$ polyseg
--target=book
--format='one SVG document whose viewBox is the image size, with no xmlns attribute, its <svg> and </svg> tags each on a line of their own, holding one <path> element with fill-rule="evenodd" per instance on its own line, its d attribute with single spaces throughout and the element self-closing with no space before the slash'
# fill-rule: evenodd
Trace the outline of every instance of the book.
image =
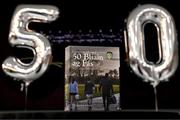
<svg viewBox="0 0 180 120">
<path fill-rule="evenodd" d="M 120 78 L 119 80 L 120 74 L 119 70 L 120 66 L 120 54 L 119 47 L 112 47 L 92 46 L 69 46 L 65 48 L 65 101 L 64 106 L 65 106 L 64 110 L 67 111 L 105 111 L 103 110 L 115 111 L 119 109 L 120 107 Z M 112 88 L 107 87 L 108 95 L 104 95 L 103 89 L 105 89 L 105 85 L 106 83 L 107 85 L 106 86 L 111 86 Z M 102 81 L 105 79 L 105 75 L 109 75 L 107 80 L 111 81 L 108 83 Z M 105 102 L 105 104 L 103 104 L 103 99 Z M 107 105 L 107 100 L 108 102 L 109 105 Z M 107 96 L 107 98 L 104 97 Z M 114 99 L 109 99 L 112 98 Z"/>
</svg>

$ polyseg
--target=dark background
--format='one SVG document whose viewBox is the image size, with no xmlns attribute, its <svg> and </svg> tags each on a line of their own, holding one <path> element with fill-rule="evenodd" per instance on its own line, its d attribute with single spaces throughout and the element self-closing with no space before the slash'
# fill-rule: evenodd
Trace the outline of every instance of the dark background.
<svg viewBox="0 0 180 120">
<path fill-rule="evenodd" d="M 165 8 L 171 13 L 175 20 L 177 31 L 178 32 L 180 28 L 179 20 L 180 20 L 178 12 L 180 10 L 178 2 L 174 0 L 140 0 L 132 1 L 134 0 L 115 1 L 109 0 L 105 1 L 89 0 L 17 0 L 12 1 L 8 0 L 5 3 L 1 4 L 0 11 L 1 9 L 0 22 L 0 62 L 1 64 L 8 56 L 13 55 L 20 57 L 24 56 L 25 51 L 13 48 L 9 45 L 8 40 L 9 29 L 12 15 L 17 5 L 22 4 L 37 4 L 56 5 L 60 10 L 60 17 L 54 22 L 50 24 L 31 24 L 30 28 L 37 31 L 42 31 L 45 33 L 50 30 L 56 31 L 61 30 L 64 32 L 71 30 L 74 32 L 81 30 L 86 32 L 90 29 L 97 31 L 101 29 L 107 32 L 110 28 L 115 33 L 126 28 L 125 20 L 131 11 L 139 5 L 149 3 L 160 5 Z M 133 111 L 141 110 L 141 112 L 128 112 L 110 113 L 106 114 L 104 118 L 109 115 L 119 118 L 120 117 L 126 117 L 131 118 L 129 115 L 131 114 L 133 118 L 138 116 L 145 117 L 161 117 L 166 118 L 174 117 L 174 115 L 169 113 L 160 113 L 142 112 L 145 110 L 154 110 L 154 93 L 152 86 L 148 83 L 144 83 L 142 80 L 132 73 L 126 61 L 126 56 L 124 48 L 124 41 L 116 42 L 111 43 L 106 42 L 102 43 L 92 43 L 91 45 L 106 46 L 119 46 L 121 50 L 121 83 L 120 87 L 121 93 L 121 108 L 124 110 L 135 110 Z M 64 63 L 61 69 L 54 66 L 50 66 L 46 73 L 40 78 L 36 80 L 29 86 L 27 110 L 64 110 Z M 2 69 L 0 69 L 0 110 L 8 112 L 3 116 L 13 118 L 17 117 L 21 118 L 30 117 L 56 117 L 71 118 L 72 116 L 77 117 L 75 113 L 45 113 L 41 112 L 41 114 L 36 112 L 27 114 L 23 113 L 19 114 L 7 113 L 13 110 L 18 111 L 24 111 L 25 109 L 24 92 L 20 91 L 21 81 L 15 81 L 3 73 Z M 157 88 L 159 108 L 168 110 L 169 111 L 180 109 L 180 94 L 178 93 L 180 90 L 180 83 L 178 79 L 179 73 L 179 66 L 176 74 L 167 82 L 160 83 Z M 52 42 L 53 62 L 64 62 L 64 48 L 68 45 L 89 45 L 88 43 L 70 43 L 54 44 Z M 152 55 L 149 55 L 149 59 L 155 61 L 157 57 L 157 48 L 153 46 L 154 42 L 149 42 L 146 46 Z M 99 113 L 99 117 L 103 117 L 103 113 Z M 32 52 L 27 52 L 30 57 Z M 85 113 L 88 115 L 97 113 Z M 123 35 L 123 31 L 119 32 Z M 89 117 L 97 117 L 97 115 Z"/>
</svg>

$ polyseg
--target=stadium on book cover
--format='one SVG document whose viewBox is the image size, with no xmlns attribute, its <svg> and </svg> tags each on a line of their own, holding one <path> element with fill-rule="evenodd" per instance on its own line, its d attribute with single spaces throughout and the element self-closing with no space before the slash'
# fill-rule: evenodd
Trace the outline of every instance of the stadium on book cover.
<svg viewBox="0 0 180 120">
<path fill-rule="evenodd" d="M 120 76 L 119 72 L 120 64 L 120 54 L 119 47 L 112 47 L 92 46 L 69 46 L 65 48 L 65 107 L 64 111 L 115 111 L 119 109 L 120 105 Z"/>
</svg>

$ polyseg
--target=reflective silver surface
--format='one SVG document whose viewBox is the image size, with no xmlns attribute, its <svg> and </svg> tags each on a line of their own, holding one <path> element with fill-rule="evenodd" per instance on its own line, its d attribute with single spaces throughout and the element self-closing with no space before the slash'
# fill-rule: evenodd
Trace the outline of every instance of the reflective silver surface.
<svg viewBox="0 0 180 120">
<path fill-rule="evenodd" d="M 3 62 L 2 67 L 4 72 L 8 75 L 14 78 L 19 79 L 23 81 L 27 84 L 38 78 L 47 70 L 49 63 L 51 59 L 51 46 L 47 38 L 44 36 L 36 32 L 31 30 L 27 27 L 30 22 L 37 22 L 44 23 L 53 21 L 57 19 L 59 14 L 59 11 L 57 7 L 46 5 L 19 5 L 16 9 L 13 16 L 11 23 L 9 35 L 9 40 L 10 44 L 14 47 L 18 47 L 25 48 L 29 49 L 33 51 L 34 57 L 32 62 L 27 64 L 24 63 L 19 59 L 15 57 L 9 57 Z"/>
<path fill-rule="evenodd" d="M 143 5 L 138 7 L 131 12 L 128 18 L 127 23 L 127 34 L 129 54 L 129 59 L 130 65 L 133 71 L 145 81 L 151 82 L 151 83 L 154 87 L 158 85 L 160 81 L 164 81 L 168 80 L 168 78 L 172 76 L 176 70 L 178 65 L 178 45 L 176 32 L 174 20 L 173 19 L 169 12 L 163 8 L 159 6 L 150 4 L 146 4 L 148 5 Z M 158 36 L 159 52 L 159 61 L 156 63 L 152 63 L 151 61 L 147 61 L 145 51 L 145 47 L 144 26 L 148 23 L 153 23 L 157 29 Z"/>
</svg>

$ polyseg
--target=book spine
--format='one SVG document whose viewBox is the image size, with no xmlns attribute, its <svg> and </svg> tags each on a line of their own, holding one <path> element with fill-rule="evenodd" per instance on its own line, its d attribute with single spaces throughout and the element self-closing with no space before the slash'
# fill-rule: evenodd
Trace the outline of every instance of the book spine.
<svg viewBox="0 0 180 120">
<path fill-rule="evenodd" d="M 67 111 L 69 111 L 69 80 L 70 76 L 69 78 L 70 74 L 70 63 L 71 65 L 70 60 L 70 55 L 71 57 L 70 52 L 70 47 L 66 47 L 65 50 L 65 80 L 64 84 L 65 82 L 64 86 L 65 96 L 64 94 L 65 98 L 64 96 L 65 101 L 64 99 L 65 103 L 65 105 L 64 103 L 65 107 L 64 110 Z"/>
</svg>

